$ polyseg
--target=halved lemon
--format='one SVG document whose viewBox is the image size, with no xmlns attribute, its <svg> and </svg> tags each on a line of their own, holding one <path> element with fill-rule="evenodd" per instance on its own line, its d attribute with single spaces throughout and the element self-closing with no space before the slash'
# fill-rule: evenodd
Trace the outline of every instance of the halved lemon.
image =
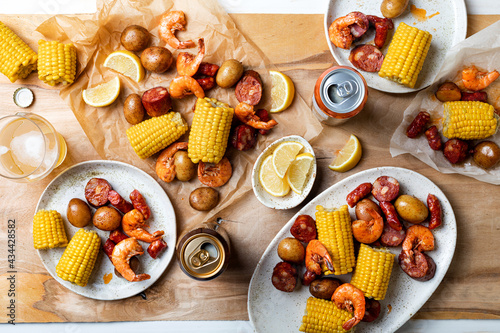
<svg viewBox="0 0 500 333">
<path fill-rule="evenodd" d="M 271 156 L 266 157 L 262 163 L 259 172 L 259 180 L 265 191 L 274 196 L 279 197 L 284 196 L 290 192 L 290 187 L 287 182 L 279 177 L 276 173 L 273 166 L 272 159 L 272 154 Z"/>
<path fill-rule="evenodd" d="M 145 73 L 139 57 L 133 53 L 129 51 L 125 50 L 120 50 L 112 53 L 105 59 L 104 66 L 113 70 L 128 77 L 137 82 L 140 82 L 144 77 Z"/>
<path fill-rule="evenodd" d="M 301 194 L 306 183 L 307 177 L 313 163 L 314 157 L 311 153 L 303 153 L 298 155 L 292 162 L 289 167 L 287 172 L 285 178 L 287 182 L 295 193 Z"/>
<path fill-rule="evenodd" d="M 118 77 L 115 78 L 107 82 L 94 87 L 83 90 L 82 95 L 84 101 L 87 104 L 94 107 L 102 107 L 107 106 L 111 104 L 116 100 L 119 95 L 120 91 L 120 81 Z"/>
<path fill-rule="evenodd" d="M 302 149 L 303 149 L 303 145 L 301 143 L 294 141 L 284 141 L 277 146 L 274 151 L 272 157 L 272 163 L 275 171 L 278 176 L 283 179 L 291 163 Z"/>
<path fill-rule="evenodd" d="M 351 134 L 350 138 L 344 146 L 339 152 L 332 162 L 329 166 L 330 169 L 339 172 L 345 172 L 350 170 L 356 166 L 360 159 L 362 154 L 362 150 L 361 145 L 357 137 Z"/>
<path fill-rule="evenodd" d="M 280 112 L 284 110 L 289 107 L 293 100 L 295 92 L 294 84 L 288 76 L 280 72 L 276 71 L 270 71 L 272 82 L 271 94 L 272 102 L 272 106 L 270 110 L 271 113 L 275 113 Z"/>
</svg>

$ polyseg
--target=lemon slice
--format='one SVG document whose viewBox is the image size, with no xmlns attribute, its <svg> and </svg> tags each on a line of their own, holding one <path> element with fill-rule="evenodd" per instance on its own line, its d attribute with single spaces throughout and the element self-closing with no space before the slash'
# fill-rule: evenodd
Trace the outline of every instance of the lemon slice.
<svg viewBox="0 0 500 333">
<path fill-rule="evenodd" d="M 285 178 L 287 182 L 290 186 L 293 191 L 298 194 L 302 194 L 303 189 L 306 183 L 306 180 L 310 170 L 313 163 L 314 158 L 312 154 L 308 153 L 303 153 L 298 155 L 291 163 L 287 172 Z"/>
<path fill-rule="evenodd" d="M 276 71 L 270 71 L 272 82 L 271 96 L 272 100 L 272 106 L 270 110 L 271 113 L 275 113 L 280 112 L 284 110 L 289 107 L 293 100 L 295 92 L 294 84 L 288 76 L 280 72 Z"/>
<path fill-rule="evenodd" d="M 139 82 L 143 79 L 145 74 L 144 69 L 141 63 L 140 58 L 133 53 L 129 51 L 123 50 L 112 52 L 105 60 L 104 66 L 113 70 L 128 77 L 137 82 Z"/>
<path fill-rule="evenodd" d="M 274 196 L 279 197 L 284 196 L 290 192 L 290 187 L 287 182 L 280 178 L 276 173 L 273 166 L 272 159 L 272 154 L 264 159 L 261 165 L 259 173 L 259 180 L 265 191 Z"/>
<path fill-rule="evenodd" d="M 284 141 L 277 146 L 274 151 L 272 157 L 272 163 L 275 171 L 278 176 L 283 179 L 291 163 L 303 147 L 301 143 L 294 141 Z"/>
<path fill-rule="evenodd" d="M 117 98 L 120 92 L 120 81 L 118 77 L 115 78 L 107 82 L 94 87 L 83 90 L 82 95 L 84 101 L 87 104 L 94 107 L 102 107 L 107 106 L 114 102 Z"/>
<path fill-rule="evenodd" d="M 329 166 L 330 169 L 339 172 L 345 172 L 350 170 L 356 166 L 360 159 L 362 154 L 362 150 L 361 145 L 357 137 L 351 134 L 350 138 L 344 146 L 339 152 L 332 162 Z"/>
</svg>

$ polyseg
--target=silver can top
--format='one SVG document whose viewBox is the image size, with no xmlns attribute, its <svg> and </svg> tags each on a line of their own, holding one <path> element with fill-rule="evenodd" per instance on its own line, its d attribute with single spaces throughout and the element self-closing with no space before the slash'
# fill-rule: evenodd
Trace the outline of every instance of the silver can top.
<svg viewBox="0 0 500 333">
<path fill-rule="evenodd" d="M 363 101 L 365 94 L 365 86 L 361 77 L 356 73 L 354 71 L 343 68 L 339 68 L 332 71 L 324 78 L 320 88 L 320 97 L 327 108 L 336 113 L 348 113 L 356 109 Z"/>
</svg>

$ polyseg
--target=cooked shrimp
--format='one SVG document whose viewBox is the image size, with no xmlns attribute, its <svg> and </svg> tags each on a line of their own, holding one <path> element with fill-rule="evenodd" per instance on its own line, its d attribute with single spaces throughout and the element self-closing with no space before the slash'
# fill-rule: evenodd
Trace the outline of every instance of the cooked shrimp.
<svg viewBox="0 0 500 333">
<path fill-rule="evenodd" d="M 169 11 L 162 16 L 158 29 L 160 37 L 171 47 L 177 49 L 183 49 L 195 47 L 195 43 L 191 40 L 184 42 L 180 42 L 175 36 L 175 30 L 184 31 L 185 29 L 186 21 L 184 12 L 180 11 Z"/>
<path fill-rule="evenodd" d="M 207 186 L 212 187 L 219 187 L 223 185 L 228 182 L 232 175 L 232 167 L 229 161 L 225 156 L 217 163 L 205 163 L 200 160 L 198 167 L 198 178 L 201 183 Z"/>
<path fill-rule="evenodd" d="M 333 263 L 331 257 L 326 248 L 319 240 L 311 240 L 308 244 L 306 248 L 305 264 L 307 271 L 312 272 L 319 276 L 322 272 L 320 264 L 325 263 L 328 269 L 332 271 L 334 270 Z"/>
<path fill-rule="evenodd" d="M 111 259 L 113 264 L 118 272 L 127 280 L 131 282 L 136 282 L 145 280 L 150 279 L 150 275 L 146 274 L 138 274 L 137 276 L 130 266 L 130 260 L 133 256 L 137 255 L 141 255 L 145 252 L 142 247 L 134 237 L 130 237 L 123 240 L 116 244 L 112 252 Z"/>
<path fill-rule="evenodd" d="M 278 124 L 275 120 L 270 120 L 266 122 L 262 121 L 255 113 L 253 106 L 242 102 L 237 105 L 235 109 L 235 114 L 238 119 L 242 122 L 256 129 L 268 130 L 272 128 Z"/>
<path fill-rule="evenodd" d="M 357 220 L 352 222 L 352 231 L 354 236 L 358 241 L 362 243 L 369 244 L 374 242 L 381 236 L 383 231 L 384 225 L 383 219 L 380 214 L 371 208 L 367 208 L 366 211 L 371 215 L 372 219 L 371 221 Z"/>
<path fill-rule="evenodd" d="M 479 72 L 475 65 L 470 67 L 466 68 L 462 71 L 462 80 L 465 88 L 474 91 L 478 91 L 486 88 L 487 87 L 500 76 L 500 73 L 496 70 L 489 72 Z"/>
<path fill-rule="evenodd" d="M 363 29 L 367 28 L 366 23 L 361 17 L 357 16 L 352 13 L 345 16 L 340 17 L 333 21 L 329 28 L 329 37 L 333 44 L 338 47 L 344 49 L 349 49 L 351 45 L 355 38 L 351 31 L 351 25 L 356 24 L 360 26 Z"/>
<path fill-rule="evenodd" d="M 420 225 L 414 225 L 407 229 L 406 237 L 403 242 L 402 247 L 403 250 L 411 255 L 413 252 L 413 250 L 424 251 L 430 251 L 434 249 L 434 237 L 430 229 L 424 226 Z"/>
<path fill-rule="evenodd" d="M 199 51 L 197 55 L 195 56 L 192 54 L 185 52 L 181 52 L 178 56 L 176 62 L 177 71 L 179 75 L 184 76 L 189 76 L 191 77 L 196 74 L 205 54 L 205 50 L 204 39 L 200 38 L 198 41 Z"/>
<path fill-rule="evenodd" d="M 157 159 L 155 169 L 157 174 L 159 178 L 168 183 L 173 181 L 176 175 L 174 163 L 174 155 L 177 151 L 182 150 L 187 150 L 188 146 L 188 142 L 178 142 L 172 144 L 164 150 L 162 152 Z"/>
<path fill-rule="evenodd" d="M 124 215 L 122 219 L 122 228 L 125 233 L 130 237 L 134 237 L 144 242 L 151 243 L 156 240 L 161 238 L 165 231 L 157 231 L 152 234 L 150 234 L 147 230 L 143 229 L 148 227 L 145 221 L 144 217 L 140 211 L 136 209 L 134 209 Z"/>
<path fill-rule="evenodd" d="M 335 291 L 333 295 L 331 300 L 335 302 L 336 306 L 340 309 L 343 309 L 353 313 L 354 317 L 346 321 L 343 325 L 343 329 L 348 331 L 362 320 L 365 314 L 365 298 L 363 292 L 349 283 L 345 283 L 338 287 Z"/>
<path fill-rule="evenodd" d="M 194 93 L 196 97 L 201 98 L 205 97 L 204 91 L 197 81 L 193 78 L 189 76 L 178 76 L 171 81 L 169 89 L 171 97 L 176 99 L 180 99 L 185 97 Z"/>
</svg>

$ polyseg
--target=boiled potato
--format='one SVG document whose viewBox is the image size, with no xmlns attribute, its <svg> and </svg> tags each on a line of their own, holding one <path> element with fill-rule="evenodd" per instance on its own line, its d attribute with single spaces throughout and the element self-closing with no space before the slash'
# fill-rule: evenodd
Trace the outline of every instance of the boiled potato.
<svg viewBox="0 0 500 333">
<path fill-rule="evenodd" d="M 387 18 L 395 18 L 401 15 L 405 10 L 409 2 L 409 0 L 384 0 L 381 5 L 380 9 L 383 16 Z"/>
<path fill-rule="evenodd" d="M 163 47 L 156 46 L 154 47 L 150 47 L 144 50 L 141 55 L 141 62 L 145 69 L 151 72 L 156 73 L 162 73 L 168 70 L 172 64 L 174 59 L 172 53 L 167 49 Z"/>
<path fill-rule="evenodd" d="M 283 260 L 292 263 L 299 264 L 303 263 L 305 256 L 305 251 L 304 247 L 301 242 L 297 239 L 292 237 L 288 237 L 282 240 L 281 240 L 278 246 L 278 256 Z"/>
<path fill-rule="evenodd" d="M 134 125 L 139 123 L 143 120 L 144 116 L 144 109 L 141 98 L 138 94 L 130 94 L 126 99 L 124 103 L 124 107 L 123 109 L 125 118 L 130 124 Z"/>
<path fill-rule="evenodd" d="M 321 278 L 319 279 L 313 280 L 309 286 L 309 290 L 312 296 L 323 299 L 330 300 L 332 296 L 335 291 L 342 283 L 339 279 L 333 278 Z"/>
<path fill-rule="evenodd" d="M 382 215 L 382 212 L 380 208 L 376 203 L 369 199 L 365 198 L 357 203 L 355 210 L 356 217 L 358 220 L 371 221 L 373 218 L 367 211 L 368 208 L 370 208 Z"/>
<path fill-rule="evenodd" d="M 457 85 L 455 83 L 451 82 L 445 82 L 439 86 L 438 89 L 435 94 L 437 99 L 442 102 L 455 101 L 460 101 L 461 99 L 461 91 Z"/>
<path fill-rule="evenodd" d="M 67 209 L 67 219 L 72 225 L 76 227 L 81 228 L 89 224 L 92 219 L 92 215 L 89 207 L 86 202 L 82 200 L 77 198 L 72 198 L 69 202 Z"/>
<path fill-rule="evenodd" d="M 107 231 L 111 231 L 116 229 L 121 226 L 122 216 L 115 208 L 107 206 L 99 207 L 94 214 L 92 221 L 95 227 L 101 230 Z"/>
<path fill-rule="evenodd" d="M 174 153 L 174 163 L 176 175 L 176 178 L 181 181 L 188 181 L 195 177 L 197 173 L 197 167 L 191 160 L 188 156 L 188 152 L 181 150 Z"/>
<path fill-rule="evenodd" d="M 408 195 L 401 195 L 395 201 L 394 205 L 399 216 L 406 221 L 414 224 L 418 224 L 424 221 L 428 216 L 428 210 L 424 203 L 418 199 L 412 196 Z"/>
<path fill-rule="evenodd" d="M 216 81 L 217 85 L 223 88 L 228 88 L 236 84 L 243 74 L 244 69 L 242 63 L 234 59 L 230 59 L 225 61 L 224 62 L 219 69 L 216 76 Z"/>
<path fill-rule="evenodd" d="M 500 160 L 500 147 L 495 143 L 491 141 L 484 141 L 479 143 L 474 147 L 473 158 L 474 162 L 480 167 L 484 169 L 488 169 L 496 165 Z"/>
<path fill-rule="evenodd" d="M 124 48 L 130 51 L 140 51 L 146 48 L 150 41 L 150 35 L 148 31 L 144 28 L 140 26 L 136 25 L 131 25 L 124 29 L 121 35 L 120 41 Z"/>
<path fill-rule="evenodd" d="M 202 211 L 207 211 L 213 209 L 217 205 L 219 200 L 219 196 L 218 192 L 214 189 L 209 187 L 201 187 L 194 190 L 190 195 L 189 200 L 191 207 L 197 210 Z"/>
</svg>

